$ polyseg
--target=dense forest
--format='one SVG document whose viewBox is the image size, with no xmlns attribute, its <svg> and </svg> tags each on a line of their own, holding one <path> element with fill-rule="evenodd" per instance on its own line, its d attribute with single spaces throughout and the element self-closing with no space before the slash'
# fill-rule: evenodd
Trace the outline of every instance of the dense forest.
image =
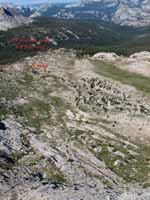
<svg viewBox="0 0 150 200">
<path fill-rule="evenodd" d="M 45 51 L 49 48 L 61 48 L 59 47 L 75 49 L 77 50 L 77 55 L 81 56 L 85 54 L 92 55 L 97 52 L 103 51 L 108 52 L 115 52 L 120 55 L 129 55 L 137 51 L 150 50 L 150 28 L 144 28 L 138 29 L 126 27 L 121 27 L 117 25 L 96 20 L 85 21 L 57 19 L 53 18 L 40 17 L 35 19 L 33 23 L 28 25 L 19 27 L 5 31 L 0 31 L 0 64 L 5 64 L 13 62 L 21 58 L 28 56 L 34 55 L 38 51 Z M 26 42 L 24 41 L 30 38 L 35 38 L 36 42 Z M 49 38 L 49 42 L 42 43 L 38 41 L 44 40 L 45 38 Z M 26 45 L 25 48 L 17 48 L 18 45 Z M 38 48 L 38 45 L 44 45 L 44 48 Z M 32 48 L 27 48 L 27 44 L 28 45 L 32 46 Z"/>
</svg>

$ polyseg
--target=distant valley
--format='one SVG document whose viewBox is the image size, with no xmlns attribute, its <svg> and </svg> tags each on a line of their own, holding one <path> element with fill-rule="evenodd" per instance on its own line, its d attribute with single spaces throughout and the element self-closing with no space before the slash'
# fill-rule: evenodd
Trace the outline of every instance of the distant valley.
<svg viewBox="0 0 150 200">
<path fill-rule="evenodd" d="M 48 38 L 51 42 L 47 43 L 45 49 L 42 49 L 43 52 L 50 48 L 69 48 L 78 50 L 78 55 L 93 55 L 93 54 L 101 51 L 108 52 L 115 52 L 120 55 L 129 55 L 138 51 L 150 50 L 150 28 L 134 28 L 125 26 L 121 27 L 112 23 L 96 20 L 71 20 L 54 18 L 40 17 L 36 17 L 33 22 L 26 25 L 22 25 L 18 27 L 4 31 L 0 31 L 0 52 L 1 50 L 0 59 L 0 63 L 3 64 L 15 61 L 20 58 L 35 54 L 40 50 L 26 49 L 16 49 L 16 45 L 18 45 L 18 42 L 9 42 L 14 38 L 36 38 L 34 39 Z M 39 44 L 32 44 L 35 45 L 41 45 Z"/>
</svg>

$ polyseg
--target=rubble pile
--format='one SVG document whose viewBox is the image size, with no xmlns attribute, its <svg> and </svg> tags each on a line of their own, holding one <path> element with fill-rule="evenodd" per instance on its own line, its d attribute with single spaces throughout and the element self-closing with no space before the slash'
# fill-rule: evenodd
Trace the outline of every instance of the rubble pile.
<svg viewBox="0 0 150 200">
<path fill-rule="evenodd" d="M 96 78 L 90 78 L 86 77 L 88 78 L 82 78 L 79 85 L 77 89 L 76 104 L 76 105 L 85 104 L 89 105 L 91 106 L 93 110 L 97 111 L 110 112 L 125 112 L 128 114 L 143 114 L 150 115 L 150 105 L 144 104 L 144 103 L 141 98 L 136 98 L 135 100 L 135 96 L 131 92 L 129 93 L 124 90 L 120 90 L 119 88 L 113 86 L 111 82 L 107 80 L 103 80 Z"/>
</svg>

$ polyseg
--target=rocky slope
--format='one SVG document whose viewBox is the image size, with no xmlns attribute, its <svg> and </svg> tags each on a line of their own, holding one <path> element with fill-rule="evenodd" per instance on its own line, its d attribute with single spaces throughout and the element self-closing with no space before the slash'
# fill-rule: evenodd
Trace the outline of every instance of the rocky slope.
<svg viewBox="0 0 150 200">
<path fill-rule="evenodd" d="M 107 77 L 107 73 L 101 74 L 104 63 L 98 61 L 100 65 L 95 64 L 93 59 L 88 58 L 78 59 L 74 51 L 68 51 L 64 49 L 60 49 L 54 51 L 50 50 L 46 53 L 40 53 L 32 58 L 30 57 L 11 65 L 1 65 L 0 70 L 0 183 L 1 200 L 30 200 L 34 199 L 41 200 L 47 200 L 51 199 L 64 200 L 70 199 L 79 200 L 99 200 L 103 199 L 124 200 L 148 200 L 150 196 L 149 182 L 150 178 L 149 170 L 150 160 L 149 154 L 150 128 L 150 103 L 149 94 L 145 94 L 141 91 L 134 88 L 132 84 L 128 85 Z M 39 63 L 48 63 L 48 68 L 36 67 L 34 66 Z"/>
<path fill-rule="evenodd" d="M 18 11 L 14 8 L 9 7 L 0 5 L 0 30 L 6 31 L 8 29 L 16 27 L 25 24 L 23 25 L 30 23 L 28 22 L 32 22 L 32 20 L 28 18 L 24 17 L 18 13 Z"/>
</svg>

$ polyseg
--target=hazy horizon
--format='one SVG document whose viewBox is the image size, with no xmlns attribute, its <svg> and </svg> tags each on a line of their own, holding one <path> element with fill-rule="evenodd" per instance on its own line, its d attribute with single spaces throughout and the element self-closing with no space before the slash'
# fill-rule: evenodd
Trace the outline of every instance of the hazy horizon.
<svg viewBox="0 0 150 200">
<path fill-rule="evenodd" d="M 36 4 L 40 3 L 53 2 L 53 3 L 57 2 L 60 3 L 58 2 L 62 3 L 67 2 L 71 2 L 74 0 L 0 0 L 0 3 L 7 3 L 8 2 L 9 3 L 20 4 L 24 5 L 22 4 Z"/>
</svg>

